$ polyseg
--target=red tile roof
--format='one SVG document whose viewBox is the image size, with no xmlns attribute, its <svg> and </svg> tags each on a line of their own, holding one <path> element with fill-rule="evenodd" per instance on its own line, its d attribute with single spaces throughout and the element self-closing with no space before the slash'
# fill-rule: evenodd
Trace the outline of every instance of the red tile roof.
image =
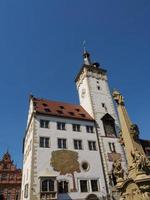
<svg viewBox="0 0 150 200">
<path fill-rule="evenodd" d="M 36 113 L 53 116 L 69 118 L 84 120 L 93 121 L 95 120 L 84 110 L 82 106 L 73 104 L 66 103 L 53 101 L 48 100 L 39 98 L 32 97 L 34 108 L 34 109 L 36 112 Z"/>
</svg>

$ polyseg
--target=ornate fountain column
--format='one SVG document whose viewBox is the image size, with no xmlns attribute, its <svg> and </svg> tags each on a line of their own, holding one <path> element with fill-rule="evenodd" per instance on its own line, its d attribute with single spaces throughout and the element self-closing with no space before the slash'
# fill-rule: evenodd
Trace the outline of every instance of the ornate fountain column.
<svg viewBox="0 0 150 200">
<path fill-rule="evenodd" d="M 117 108 L 121 127 L 121 140 L 123 143 L 125 149 L 128 165 L 128 174 L 125 179 L 124 175 L 123 170 L 121 166 L 121 162 L 118 160 L 114 162 L 113 167 L 114 174 L 117 180 L 117 184 L 115 188 L 120 194 L 120 200 L 149 200 L 150 198 L 150 162 L 145 155 L 145 154 L 139 139 L 139 131 L 137 125 L 133 124 L 130 119 L 126 110 L 123 96 L 117 91 L 113 91 L 113 97 L 117 104 Z"/>
</svg>

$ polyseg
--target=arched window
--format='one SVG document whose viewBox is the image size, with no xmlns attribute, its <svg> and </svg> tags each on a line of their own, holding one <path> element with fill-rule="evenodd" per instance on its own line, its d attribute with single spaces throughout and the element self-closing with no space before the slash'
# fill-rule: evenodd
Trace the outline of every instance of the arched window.
<svg viewBox="0 0 150 200">
<path fill-rule="evenodd" d="M 42 192 L 49 192 L 54 191 L 54 180 L 50 179 L 44 179 L 46 180 L 42 180 L 41 184 L 41 188 Z"/>
<path fill-rule="evenodd" d="M 110 137 L 116 137 L 115 122 L 115 120 L 107 113 L 108 114 L 104 115 L 102 119 L 101 119 L 103 123 L 105 134 L 105 136 Z"/>
</svg>

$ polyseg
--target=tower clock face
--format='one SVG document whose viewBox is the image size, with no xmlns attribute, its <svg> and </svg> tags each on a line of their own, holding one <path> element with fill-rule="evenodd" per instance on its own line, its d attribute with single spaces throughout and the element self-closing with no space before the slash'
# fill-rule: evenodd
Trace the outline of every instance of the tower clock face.
<svg viewBox="0 0 150 200">
<path fill-rule="evenodd" d="M 82 90 L 81 96 L 83 99 L 86 93 L 86 89 L 84 87 Z"/>
</svg>

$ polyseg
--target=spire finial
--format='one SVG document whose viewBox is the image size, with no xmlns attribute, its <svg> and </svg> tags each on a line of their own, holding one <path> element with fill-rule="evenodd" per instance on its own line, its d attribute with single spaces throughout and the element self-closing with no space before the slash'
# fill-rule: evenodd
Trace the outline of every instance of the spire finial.
<svg viewBox="0 0 150 200">
<path fill-rule="evenodd" d="M 86 51 L 86 41 L 84 39 L 83 44 L 83 48 L 84 52 L 83 50 L 84 54 Z"/>
<path fill-rule="evenodd" d="M 91 65 L 90 56 L 91 55 L 87 52 L 86 47 L 86 42 L 84 39 L 83 43 L 83 47 L 84 53 L 83 51 L 84 64 L 87 65 Z"/>
</svg>

